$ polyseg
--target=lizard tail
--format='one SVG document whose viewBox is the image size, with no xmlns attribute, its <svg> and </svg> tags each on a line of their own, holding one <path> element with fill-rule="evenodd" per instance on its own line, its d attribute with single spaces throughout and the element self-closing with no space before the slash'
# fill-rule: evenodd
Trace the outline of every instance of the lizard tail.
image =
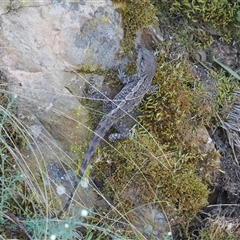
<svg viewBox="0 0 240 240">
<path fill-rule="evenodd" d="M 91 158 L 98 146 L 100 142 L 103 138 L 105 134 L 115 122 L 113 119 L 111 119 L 107 118 L 109 117 L 103 116 L 95 131 L 93 136 L 90 141 L 82 162 L 81 166 L 77 175 L 76 181 L 74 183 L 73 190 L 70 195 L 62 210 L 58 212 L 58 213 L 51 216 L 51 219 L 55 218 L 59 218 L 69 207 L 73 198 L 74 193 L 76 190 L 80 182 L 81 181 L 87 167 Z"/>
</svg>

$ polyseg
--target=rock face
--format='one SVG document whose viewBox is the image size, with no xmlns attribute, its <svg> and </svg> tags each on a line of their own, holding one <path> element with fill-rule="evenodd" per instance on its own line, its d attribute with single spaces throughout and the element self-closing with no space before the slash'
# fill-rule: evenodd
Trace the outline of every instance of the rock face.
<svg viewBox="0 0 240 240">
<path fill-rule="evenodd" d="M 84 65 L 103 69 L 116 67 L 117 63 L 114 59 L 116 53 L 119 49 L 120 41 L 123 37 L 123 33 L 120 27 L 120 15 L 113 7 L 111 2 L 99 1 L 81 1 L 76 2 L 62 1 L 41 1 L 41 4 L 30 1 L 11 1 L 0 4 L 0 71 L 7 76 L 8 90 L 11 96 L 17 96 L 15 102 L 18 118 L 29 133 L 29 142 L 26 151 L 29 163 L 38 164 L 37 172 L 43 161 L 45 166 L 52 162 L 65 162 L 71 165 L 71 161 L 76 162 L 69 148 L 75 142 L 80 145 L 84 143 L 86 132 L 85 124 L 87 119 L 87 112 L 79 101 L 83 96 L 83 90 L 91 75 L 80 75 L 75 71 Z M 55 184 L 59 182 L 52 179 Z M 33 174 L 31 169 L 29 174 Z"/>
</svg>

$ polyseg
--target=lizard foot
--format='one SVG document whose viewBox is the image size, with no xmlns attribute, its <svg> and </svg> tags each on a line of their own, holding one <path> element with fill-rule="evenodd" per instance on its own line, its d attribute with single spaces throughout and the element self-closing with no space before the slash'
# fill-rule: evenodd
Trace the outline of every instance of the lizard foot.
<svg viewBox="0 0 240 240">
<path fill-rule="evenodd" d="M 118 122 L 114 125 L 115 129 L 120 133 L 114 133 L 109 135 L 108 138 L 110 142 L 113 142 L 118 140 L 123 139 L 127 137 L 129 137 L 129 133 L 130 133 L 129 129 L 121 122 L 120 121 Z"/>
</svg>

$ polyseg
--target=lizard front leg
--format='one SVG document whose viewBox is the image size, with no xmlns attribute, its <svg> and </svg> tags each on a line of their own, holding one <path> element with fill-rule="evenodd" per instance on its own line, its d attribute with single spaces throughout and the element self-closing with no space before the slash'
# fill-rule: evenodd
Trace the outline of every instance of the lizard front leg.
<svg viewBox="0 0 240 240">
<path fill-rule="evenodd" d="M 133 81 L 136 81 L 138 79 L 138 75 L 137 74 L 131 75 L 133 76 L 126 77 L 125 73 L 124 71 L 120 69 L 118 72 L 118 75 L 117 75 L 119 79 L 123 84 L 127 84 Z"/>
</svg>

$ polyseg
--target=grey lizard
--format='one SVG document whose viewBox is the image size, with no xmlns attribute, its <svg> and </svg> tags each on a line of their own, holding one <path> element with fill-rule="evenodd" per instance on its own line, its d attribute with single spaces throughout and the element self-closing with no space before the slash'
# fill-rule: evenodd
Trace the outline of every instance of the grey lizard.
<svg viewBox="0 0 240 240">
<path fill-rule="evenodd" d="M 156 86 L 151 85 L 153 77 L 156 71 L 157 65 L 155 58 L 153 53 L 144 47 L 140 46 L 138 51 L 137 64 L 137 73 L 130 77 L 126 77 L 124 73 L 120 71 L 118 76 L 121 82 L 125 85 L 119 93 L 111 101 L 106 104 L 107 106 L 105 110 L 106 114 L 103 116 L 94 132 L 84 156 L 80 169 L 77 175 L 76 180 L 74 184 L 74 190 L 70 195 L 68 200 L 63 209 L 57 214 L 51 218 L 60 217 L 63 213 L 69 207 L 73 197 L 74 192 L 77 188 L 82 179 L 83 176 L 91 158 L 98 146 L 101 140 L 112 126 L 114 126 L 118 132 L 109 135 L 108 139 L 112 142 L 126 137 L 129 135 L 129 131 L 123 124 L 120 120 L 121 118 L 130 113 L 136 108 L 142 100 L 145 94 L 153 92 Z"/>
</svg>

